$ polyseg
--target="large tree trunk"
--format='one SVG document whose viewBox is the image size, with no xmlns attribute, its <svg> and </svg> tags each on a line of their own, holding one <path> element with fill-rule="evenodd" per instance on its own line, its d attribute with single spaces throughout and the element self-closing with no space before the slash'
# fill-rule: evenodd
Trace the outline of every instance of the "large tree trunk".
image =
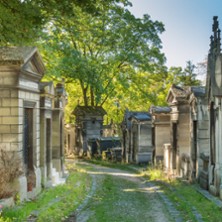
<svg viewBox="0 0 222 222">
<path fill-rule="evenodd" d="M 91 106 L 95 106 L 95 105 L 94 98 L 95 100 L 94 95 L 93 88 L 94 87 L 90 86 L 90 96 L 91 102 Z"/>
<path fill-rule="evenodd" d="M 88 102 L 87 93 L 87 89 L 85 88 L 84 87 L 83 92 L 84 106 L 88 106 Z"/>
<path fill-rule="evenodd" d="M 85 88 L 84 86 L 84 82 L 80 80 L 80 83 L 82 91 L 83 96 L 84 106 L 88 106 L 88 100 L 87 96 L 88 84 Z"/>
</svg>

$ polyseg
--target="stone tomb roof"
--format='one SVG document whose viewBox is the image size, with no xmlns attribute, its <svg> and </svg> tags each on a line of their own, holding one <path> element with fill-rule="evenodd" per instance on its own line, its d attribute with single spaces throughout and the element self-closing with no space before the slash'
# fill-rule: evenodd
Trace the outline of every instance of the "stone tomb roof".
<svg viewBox="0 0 222 222">
<path fill-rule="evenodd" d="M 32 73 L 39 75 L 41 79 L 45 71 L 45 67 L 42 60 L 41 56 L 38 51 L 36 47 L 0 47 L 0 65 L 3 66 L 8 66 L 15 65 L 20 66 L 20 69 L 25 72 Z"/>
<path fill-rule="evenodd" d="M 192 85 L 191 90 L 196 97 L 204 97 L 206 95 L 205 92 L 205 87 L 199 86 L 193 86 Z"/>
<path fill-rule="evenodd" d="M 153 106 L 150 108 L 150 112 L 153 114 L 159 114 L 164 113 L 162 114 L 167 114 L 171 112 L 171 108 L 167 106 Z"/>
<path fill-rule="evenodd" d="M 134 120 L 141 121 L 150 121 L 152 117 L 150 116 L 152 115 L 147 112 L 136 112 L 138 113 L 133 113 L 129 118 L 129 120 L 136 119 Z"/>
<path fill-rule="evenodd" d="M 188 101 L 188 100 L 192 93 L 196 97 L 204 97 L 205 95 L 205 87 L 199 86 L 185 86 L 183 87 L 177 86 L 173 84 L 170 89 L 167 96 L 167 102 L 170 103 L 180 102 L 184 101 Z"/>
<path fill-rule="evenodd" d="M 14 61 L 21 61 L 19 62 L 24 63 L 28 60 L 26 59 L 29 58 L 33 55 L 36 50 L 36 47 L 0 47 L 0 61 L 9 61 L 7 62 Z"/>
<path fill-rule="evenodd" d="M 181 87 L 173 84 L 171 88 L 172 94 L 177 98 L 185 98 L 189 95 L 190 91 L 189 92 L 189 87 L 185 86 L 186 87 Z"/>
<path fill-rule="evenodd" d="M 132 111 L 126 110 L 124 116 L 124 118 L 122 124 L 122 128 L 129 129 L 130 129 L 132 124 L 131 125 L 131 120 L 134 119 L 137 121 L 141 121 L 139 122 L 146 121 L 151 121 L 151 117 L 152 118 L 150 113 L 145 111 L 144 112 L 142 111 Z"/>
<path fill-rule="evenodd" d="M 72 114 L 74 114 L 76 116 L 84 116 L 88 115 L 93 116 L 103 116 L 107 114 L 105 110 L 100 106 L 81 106 L 77 105 Z"/>
</svg>

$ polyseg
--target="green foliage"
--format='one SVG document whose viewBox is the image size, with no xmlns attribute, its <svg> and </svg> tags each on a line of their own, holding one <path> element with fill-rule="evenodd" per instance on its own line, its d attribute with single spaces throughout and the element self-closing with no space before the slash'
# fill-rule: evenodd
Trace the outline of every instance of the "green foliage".
<svg viewBox="0 0 222 222">
<path fill-rule="evenodd" d="M 124 170 L 135 172 L 136 170 L 136 173 L 138 169 L 140 169 L 137 165 L 135 166 L 130 165 L 132 164 L 121 163 L 115 162 L 115 163 L 108 161 L 104 160 L 92 159 L 91 160 L 87 160 L 87 162 L 98 165 L 107 167 L 112 168 L 114 168 Z"/>
<path fill-rule="evenodd" d="M 221 209 L 207 199 L 201 194 L 197 190 L 198 184 L 192 184 L 186 183 L 178 179 L 174 178 L 169 178 L 164 172 L 159 169 L 155 168 L 148 168 L 146 171 L 142 172 L 142 176 L 148 177 L 148 180 L 154 182 L 159 185 L 167 197 L 174 203 L 177 208 L 181 213 L 183 217 L 186 221 L 196 221 L 194 214 L 194 209 L 202 215 L 203 221 L 220 221 L 221 215 Z M 211 213 L 214 212 L 214 214 Z"/>
<path fill-rule="evenodd" d="M 162 170 L 158 168 L 153 168 L 149 167 L 146 171 L 142 172 L 143 177 L 144 176 L 148 176 L 149 179 L 153 181 L 160 180 L 166 180 L 166 178 Z"/>
<path fill-rule="evenodd" d="M 10 219 L 3 219 L 0 214 L 0 222 L 12 222 L 12 220 Z"/>
<path fill-rule="evenodd" d="M 169 70 L 169 82 L 172 84 L 170 85 L 175 84 L 181 86 L 199 86 L 201 85 L 201 81 L 197 79 L 197 75 L 196 71 L 197 67 L 190 61 L 188 61 L 186 66 L 184 69 L 184 70 L 180 67 L 171 67 Z"/>
<path fill-rule="evenodd" d="M 170 182 L 170 186 L 162 184 L 167 195 L 172 201 L 177 203 L 177 207 L 182 213 L 184 217 L 187 220 L 195 221 L 195 219 L 193 213 L 193 209 L 195 208 L 197 212 L 198 212 L 202 215 L 203 221 L 210 221 L 208 222 L 215 221 L 220 221 L 221 215 L 221 209 L 207 199 L 201 194 L 197 191 L 195 187 L 196 185 L 187 184 L 178 180 L 174 180 Z M 213 214 L 211 213 L 214 212 Z"/>
<path fill-rule="evenodd" d="M 66 17 L 69 15 L 73 15 L 73 7 L 79 7 L 85 12 L 95 16 L 99 12 L 101 7 L 111 3 L 112 2 L 116 2 L 121 3 L 127 5 L 129 4 L 127 0 L 106 0 L 105 2 L 100 0 L 93 1 L 89 0 L 65 0 L 61 1 L 55 0 L 9 0 L 0 0 L 0 45 L 6 46 L 6 44 L 19 45 L 34 44 L 37 39 L 42 35 L 42 30 L 44 26 L 47 22 L 51 21 L 57 18 Z"/>
<path fill-rule="evenodd" d="M 105 1 L 99 0 L 94 1 L 88 0 L 66 0 L 62 1 L 54 0 L 23 0 L 25 1 L 16 0 L 8 1 L 4 0 L 0 2 L 0 45 L 13 44 L 21 45 L 35 43 L 41 49 L 48 72 L 47 79 L 58 81 L 65 77 L 66 87 L 69 97 L 69 101 L 66 111 L 66 122 L 73 121 L 72 110 L 78 104 L 83 105 L 102 105 L 108 112 L 109 119 L 113 119 L 119 123 L 126 108 L 141 111 L 149 109 L 150 105 L 166 105 L 165 99 L 171 84 L 188 85 L 197 85 L 200 83 L 196 79 L 195 68 L 190 61 L 184 71 L 180 68 L 171 68 L 168 72 L 164 66 L 165 58 L 161 51 L 161 41 L 159 36 L 164 30 L 164 25 L 160 22 L 151 20 L 150 16 L 146 14 L 140 19 L 131 14 L 127 8 L 131 3 L 127 0 L 109 0 Z M 119 106 L 116 105 L 118 101 Z"/>
<path fill-rule="evenodd" d="M 197 67 L 193 64 L 192 63 L 191 61 L 188 61 L 183 73 L 183 75 L 181 77 L 181 82 L 182 82 L 184 86 L 200 86 L 201 84 L 200 80 L 198 80 L 196 79 L 197 75 L 195 72 L 195 71 Z"/>
<path fill-rule="evenodd" d="M 61 218 L 65 218 L 72 212 L 73 212 L 86 196 L 87 192 L 91 185 L 91 181 L 90 176 L 82 172 L 78 172 L 78 167 L 73 164 L 67 166 L 69 170 L 70 174 L 66 184 L 57 186 L 44 191 L 35 199 L 29 202 L 22 203 L 13 208 L 4 209 L 3 214 L 3 219 L 7 221 L 25 221 L 28 216 L 32 214 L 33 211 L 37 211 L 39 212 L 37 221 L 41 222 L 46 220 L 49 221 L 56 222 L 56 221 L 60 222 Z"/>
<path fill-rule="evenodd" d="M 163 76 L 161 70 L 165 60 L 164 56 L 161 52 L 161 42 L 159 36 L 164 30 L 163 24 L 156 21 L 152 21 L 148 15 L 144 15 L 143 19 L 137 19 L 125 8 L 123 4 L 117 4 L 111 1 L 106 4 L 102 4 L 99 0 L 95 5 L 100 9 L 98 14 L 94 15 L 87 13 L 79 7 L 73 7 L 73 13 L 65 17 L 59 16 L 47 25 L 45 35 L 42 39 L 44 46 L 44 52 L 48 69 L 48 73 L 53 78 L 65 78 L 66 82 L 70 84 L 81 92 L 79 99 L 80 104 L 96 106 L 107 104 L 106 106 L 112 108 L 107 110 L 115 110 L 115 101 L 118 100 L 129 107 L 135 102 L 138 106 L 145 106 L 138 103 L 146 103 L 148 108 L 149 104 L 156 100 L 152 78 L 152 74 L 160 80 Z M 73 92 L 69 91 L 69 96 L 73 97 Z M 143 73 L 144 77 L 140 80 L 141 74 L 139 73 Z M 125 107 L 120 105 L 123 111 Z M 77 104 L 76 98 L 74 103 Z M 148 88 L 152 85 L 152 89 Z M 162 88 L 159 85 L 158 89 Z M 151 102 L 146 101 L 151 100 Z"/>
<path fill-rule="evenodd" d="M 26 0 L 22 1 L 16 0 L 1 0 L 0 3 L 0 45 L 12 44 L 16 44 L 18 45 L 22 44 L 26 44 L 32 41 L 38 37 L 38 33 L 42 26 L 43 22 L 40 9 L 35 3 L 37 1 L 30 1 Z"/>
</svg>

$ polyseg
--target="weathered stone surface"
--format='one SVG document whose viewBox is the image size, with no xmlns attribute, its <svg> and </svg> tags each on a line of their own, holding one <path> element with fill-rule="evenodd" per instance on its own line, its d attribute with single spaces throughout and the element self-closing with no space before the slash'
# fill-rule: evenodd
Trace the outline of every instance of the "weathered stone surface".
<svg viewBox="0 0 222 222">
<path fill-rule="evenodd" d="M 0 125 L 0 134 L 6 133 L 10 133 L 11 131 L 10 125 Z"/>
<path fill-rule="evenodd" d="M 10 95 L 10 90 L 8 89 L 0 89 L 1 90 L 0 97 L 3 98 L 8 97 L 9 99 Z"/>
<path fill-rule="evenodd" d="M 6 125 L 12 124 L 16 124 L 14 125 L 21 124 L 22 124 L 22 119 L 18 117 L 12 116 L 11 117 L 7 116 L 7 117 L 2 118 L 2 124 L 8 124 Z"/>
<path fill-rule="evenodd" d="M 209 126 L 209 121 L 198 121 L 198 128 L 202 130 L 208 130 Z"/>
<path fill-rule="evenodd" d="M 4 98 L 6 97 L 2 98 L 2 107 L 18 107 L 19 103 L 18 104 L 18 99 L 14 98 Z"/>
<path fill-rule="evenodd" d="M 7 208 L 8 207 L 13 207 L 15 205 L 14 198 L 12 197 L 8 197 L 10 198 L 0 199 L 0 205 Z"/>
</svg>

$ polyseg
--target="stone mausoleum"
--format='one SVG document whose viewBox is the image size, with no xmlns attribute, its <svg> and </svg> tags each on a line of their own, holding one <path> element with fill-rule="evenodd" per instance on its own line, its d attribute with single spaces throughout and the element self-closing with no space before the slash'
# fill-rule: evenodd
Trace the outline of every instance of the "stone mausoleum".
<svg viewBox="0 0 222 222">
<path fill-rule="evenodd" d="M 19 193 L 21 200 L 34 196 L 41 191 L 42 186 L 53 184 L 53 179 L 57 174 L 61 176 L 63 169 L 63 118 L 64 100 L 65 94 L 61 92 L 61 86 L 64 89 L 63 85 L 57 86 L 55 91 L 52 83 L 40 83 L 44 74 L 45 68 L 41 57 L 36 47 L 14 47 L 6 48 L 0 48 L 0 149 L 10 152 L 15 151 L 20 158 L 23 173 L 18 179 Z"/>
<path fill-rule="evenodd" d="M 212 30 L 213 28 L 213 34 L 211 37 L 210 48 L 208 56 L 207 76 L 206 87 L 206 94 L 208 102 L 209 112 L 209 126 L 210 144 L 209 155 L 208 178 L 208 188 L 211 193 L 215 195 L 219 195 L 222 200 L 222 65 L 221 42 L 220 32 L 219 26 L 218 17 L 214 15 L 213 21 L 214 19 Z"/>
<path fill-rule="evenodd" d="M 100 106 L 83 106 L 77 105 L 73 111 L 74 116 L 75 114 L 76 120 L 75 141 L 75 145 L 77 152 L 79 155 L 84 154 L 86 154 L 89 149 L 89 145 L 91 140 L 94 140 L 100 138 L 103 134 L 103 119 L 105 114 L 106 116 L 106 111 Z"/>
<path fill-rule="evenodd" d="M 174 174 L 179 175 L 187 179 L 191 180 L 199 178 L 199 174 L 203 167 L 203 162 L 201 159 L 201 153 L 206 153 L 209 145 L 208 127 L 208 114 L 204 87 L 187 87 L 189 86 L 182 87 L 173 85 L 170 89 L 167 97 L 167 101 L 171 109 L 170 116 L 171 114 L 170 123 L 170 142 L 169 147 L 165 147 L 168 149 L 168 153 L 165 157 L 170 162 L 166 163 L 169 171 Z"/>
<path fill-rule="evenodd" d="M 152 132 L 152 118 L 150 112 L 130 111 L 126 110 L 124 116 L 123 122 L 122 122 L 123 144 L 123 159 L 127 162 L 134 162 L 140 164 L 147 163 L 151 163 L 153 159 L 153 155 Z"/>
</svg>

